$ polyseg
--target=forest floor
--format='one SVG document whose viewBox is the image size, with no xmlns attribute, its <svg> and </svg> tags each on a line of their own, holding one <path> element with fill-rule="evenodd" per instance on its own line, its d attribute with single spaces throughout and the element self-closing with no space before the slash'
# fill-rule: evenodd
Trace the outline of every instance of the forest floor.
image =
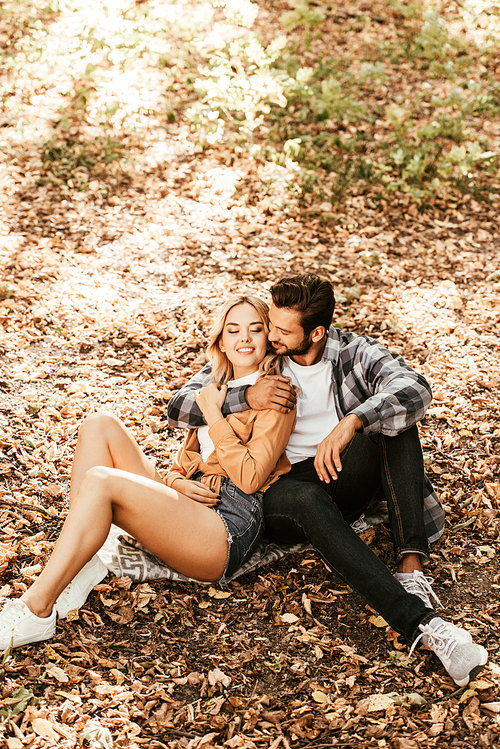
<svg viewBox="0 0 500 749">
<path fill-rule="evenodd" d="M 10 154 L 1 165 L 6 187 L 1 197 L 0 292 L 0 596 L 20 596 L 46 562 L 65 517 L 72 457 L 81 420 L 99 409 L 110 409 L 122 419 L 161 472 L 167 470 L 183 436 L 166 424 L 166 406 L 172 393 L 203 365 L 206 333 L 219 303 L 233 293 L 254 292 L 269 300 L 268 287 L 284 273 L 313 271 L 333 280 L 338 298 L 335 322 L 346 330 L 373 336 L 429 378 L 435 398 L 420 428 L 426 469 L 446 509 L 447 532 L 433 547 L 426 569 L 443 604 L 443 615 L 469 630 L 489 651 L 489 664 L 468 688 L 458 689 L 433 654 L 421 649 L 408 660 L 406 644 L 356 594 L 333 577 L 315 553 L 292 556 L 243 577 L 221 592 L 212 586 L 158 581 L 140 584 L 109 576 L 95 590 L 77 616 L 59 623 L 53 640 L 8 651 L 0 664 L 0 723 L 9 749 L 79 745 L 85 728 L 94 729 L 92 746 L 119 747 L 321 749 L 325 747 L 463 748 L 500 746 L 500 597 L 500 455 L 499 252 L 498 213 L 471 199 L 420 211 L 386 203 L 378 211 L 356 197 L 326 221 L 292 207 L 287 214 L 270 213 L 253 200 L 256 178 L 253 159 L 217 146 L 201 151 L 182 124 L 172 124 L 163 136 L 135 146 L 127 179 L 108 195 L 91 182 L 87 192 L 37 183 Z M 391 566 L 389 531 L 381 526 L 364 539 Z"/>
<path fill-rule="evenodd" d="M 165 411 L 170 394 L 202 366 L 206 329 L 220 301 L 234 292 L 254 291 L 268 298 L 268 285 L 285 272 L 317 271 L 334 280 L 339 302 L 335 320 L 345 328 L 375 337 L 429 377 L 435 398 L 421 427 L 426 466 L 446 508 L 447 532 L 433 548 L 427 573 L 433 577 L 447 617 L 468 628 L 490 651 L 490 664 L 469 690 L 457 690 L 433 654 L 421 650 L 408 664 L 402 640 L 376 620 L 360 598 L 332 577 L 315 554 L 289 558 L 231 584 L 223 597 L 211 587 L 159 582 L 132 586 L 122 579 L 105 579 L 74 621 L 62 621 L 52 642 L 19 648 L 5 662 L 2 688 L 6 713 L 20 705 L 11 695 L 24 688 L 22 709 L 5 723 L 10 746 L 73 745 L 80 729 L 90 716 L 111 730 L 116 746 L 266 746 L 315 747 L 324 746 L 491 746 L 499 739 L 498 706 L 499 526 L 500 359 L 498 351 L 499 284 L 485 280 L 498 266 L 495 218 L 479 209 L 417 214 L 350 209 L 342 226 L 306 218 L 269 216 L 246 204 L 245 162 L 222 165 L 217 153 L 195 153 L 172 136 L 167 164 L 137 170 L 137 182 L 109 201 L 84 192 L 67 195 L 15 179 L 1 216 L 8 231 L 1 252 L 3 283 L 1 350 L 1 595 L 20 595 L 45 562 L 63 522 L 73 452 L 81 419 L 99 409 L 109 409 L 122 418 L 160 470 L 167 469 L 183 435 L 166 426 Z M 239 178 L 237 194 L 214 193 L 214 169 L 229 182 Z M 369 541 L 390 565 L 389 534 L 379 530 Z M 396 700 L 379 706 L 374 695 L 392 693 Z M 365 249 L 378 252 L 378 264 L 366 263 Z M 175 188 L 165 186 L 171 174 L 177 177 Z M 287 613 L 298 617 L 292 624 L 281 618 Z"/>
</svg>

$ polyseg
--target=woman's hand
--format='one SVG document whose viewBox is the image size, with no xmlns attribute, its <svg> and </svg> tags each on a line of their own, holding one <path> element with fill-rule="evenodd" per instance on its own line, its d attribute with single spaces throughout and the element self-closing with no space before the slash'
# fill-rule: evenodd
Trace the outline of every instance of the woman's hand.
<svg viewBox="0 0 500 749">
<path fill-rule="evenodd" d="M 176 491 L 183 494 L 191 499 L 214 508 L 220 501 L 219 496 L 205 485 L 197 481 L 186 479 L 182 479 L 178 478 L 172 483 L 171 487 Z"/>
<path fill-rule="evenodd" d="M 217 386 L 214 382 L 195 392 L 196 401 L 208 425 L 210 426 L 220 419 L 224 418 L 221 410 L 225 400 L 227 392 L 227 385 Z"/>
</svg>

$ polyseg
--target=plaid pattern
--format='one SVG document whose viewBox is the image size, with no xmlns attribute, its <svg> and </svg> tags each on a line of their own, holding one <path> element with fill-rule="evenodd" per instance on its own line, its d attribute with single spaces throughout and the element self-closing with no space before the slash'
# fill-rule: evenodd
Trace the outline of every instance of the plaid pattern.
<svg viewBox="0 0 500 749">
<path fill-rule="evenodd" d="M 387 436 L 394 436 L 416 424 L 423 417 L 432 397 L 431 389 L 424 377 L 410 368 L 400 356 L 389 351 L 374 339 L 343 331 L 331 325 L 322 359 L 332 363 L 332 384 L 339 420 L 352 412 L 362 420 L 364 434 L 381 433 Z M 209 363 L 173 396 L 168 405 L 168 422 L 172 427 L 195 428 L 204 424 L 203 416 L 196 403 L 194 393 L 209 381 L 211 368 Z M 433 542 L 440 538 L 444 530 L 444 512 L 436 493 L 430 489 L 424 500 L 424 519 L 429 542 Z M 248 409 L 245 399 L 246 386 L 233 388 L 229 391 L 223 409 L 223 415 Z"/>
</svg>

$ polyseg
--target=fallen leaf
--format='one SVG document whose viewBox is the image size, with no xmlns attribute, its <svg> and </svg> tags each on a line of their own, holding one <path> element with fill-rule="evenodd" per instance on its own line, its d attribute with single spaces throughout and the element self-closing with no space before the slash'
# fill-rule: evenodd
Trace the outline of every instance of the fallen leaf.
<svg viewBox="0 0 500 749">
<path fill-rule="evenodd" d="M 208 595 L 213 598 L 218 599 L 226 599 L 230 597 L 231 593 L 228 591 L 219 590 L 212 587 L 210 587 L 208 591 Z"/>
<path fill-rule="evenodd" d="M 31 724 L 34 731 L 37 735 L 43 738 L 51 739 L 55 741 L 59 742 L 60 738 L 60 734 L 55 731 L 53 724 L 49 720 L 42 718 L 34 718 Z"/>
<path fill-rule="evenodd" d="M 23 749 L 23 744 L 20 739 L 13 737 L 9 737 L 11 738 L 7 738 L 7 749 Z"/>
<path fill-rule="evenodd" d="M 321 704 L 325 704 L 328 703 L 328 695 L 320 690 L 317 690 L 312 693 L 312 697 L 314 701 Z"/>
<path fill-rule="evenodd" d="M 488 703 L 481 703 L 481 707 L 495 713 L 500 713 L 500 702 L 492 702 Z"/>
<path fill-rule="evenodd" d="M 208 672 L 208 679 L 209 683 L 213 686 L 219 683 L 228 688 L 231 683 L 231 678 L 219 669 L 216 668 Z"/>
<path fill-rule="evenodd" d="M 386 627 L 389 625 L 388 624 L 382 616 L 375 616 L 373 615 L 369 617 L 369 622 L 373 624 L 375 627 L 380 628 Z"/>
<path fill-rule="evenodd" d="M 46 674 L 54 678 L 58 681 L 62 683 L 68 682 L 70 680 L 67 674 L 63 670 L 63 669 L 53 664 L 49 664 L 46 670 Z"/>
<path fill-rule="evenodd" d="M 394 707 L 394 700 L 386 694 L 373 694 L 369 696 L 368 711 L 373 712 L 382 710 L 386 710 L 391 707 Z"/>
<path fill-rule="evenodd" d="M 281 615 L 280 616 L 280 617 L 283 623 L 287 623 L 291 624 L 296 622 L 299 621 L 299 617 L 294 614 L 290 613 L 286 613 Z"/>
<path fill-rule="evenodd" d="M 88 743 L 89 749 L 113 749 L 113 742 L 111 734 L 108 728 L 103 726 L 96 720 L 90 720 L 80 732 L 79 737 L 80 741 L 86 740 Z"/>
</svg>

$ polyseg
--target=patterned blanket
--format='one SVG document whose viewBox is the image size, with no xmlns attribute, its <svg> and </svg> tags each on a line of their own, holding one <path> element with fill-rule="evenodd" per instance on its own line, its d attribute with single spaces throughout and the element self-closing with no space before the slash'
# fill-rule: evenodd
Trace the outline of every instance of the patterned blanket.
<svg viewBox="0 0 500 749">
<path fill-rule="evenodd" d="M 108 569 L 118 577 L 127 576 L 136 582 L 160 579 L 167 579 L 175 581 L 194 582 L 201 583 L 179 573 L 171 568 L 151 553 L 134 538 L 124 534 L 117 526 L 112 526 L 110 533 L 105 543 L 99 552 L 99 556 Z M 253 554 L 245 564 L 237 570 L 231 579 L 235 579 L 249 572 L 278 560 L 288 554 L 303 552 L 314 548 L 306 544 L 285 545 L 262 539 Z M 376 525 L 389 520 L 385 507 L 379 506 L 368 514 L 363 514 L 352 526 L 357 533 L 361 533 Z"/>
</svg>

